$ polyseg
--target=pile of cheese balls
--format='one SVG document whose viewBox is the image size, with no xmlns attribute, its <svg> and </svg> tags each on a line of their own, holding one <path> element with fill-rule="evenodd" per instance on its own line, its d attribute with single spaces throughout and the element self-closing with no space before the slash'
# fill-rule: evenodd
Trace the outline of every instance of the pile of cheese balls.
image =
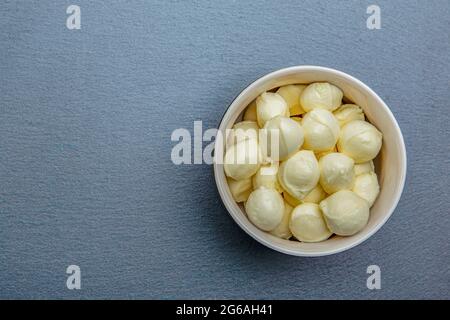
<svg viewBox="0 0 450 320">
<path fill-rule="evenodd" d="M 279 238 L 288 239 L 294 238 L 303 242 L 319 242 L 327 239 L 334 234 L 342 236 L 351 236 L 363 229 L 369 220 L 369 210 L 379 193 L 379 185 L 372 161 L 380 151 L 382 143 L 382 134 L 370 123 L 366 121 L 363 110 L 355 104 L 342 104 L 343 92 L 337 87 L 329 83 L 322 82 L 305 85 L 289 85 L 281 87 L 272 92 L 264 92 L 246 108 L 242 121 L 234 125 L 233 132 L 244 132 L 244 134 L 233 136 L 227 146 L 224 159 L 224 168 L 230 190 L 236 202 L 245 204 L 245 210 L 249 220 L 260 229 L 266 231 Z M 259 133 L 263 128 L 268 134 L 266 143 L 262 144 Z M 272 152 L 270 141 L 278 144 L 277 152 Z"/>
</svg>

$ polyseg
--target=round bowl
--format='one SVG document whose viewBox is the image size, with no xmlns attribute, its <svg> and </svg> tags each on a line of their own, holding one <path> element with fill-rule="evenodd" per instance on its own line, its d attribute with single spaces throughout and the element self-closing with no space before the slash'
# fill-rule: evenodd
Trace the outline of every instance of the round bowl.
<svg viewBox="0 0 450 320">
<path fill-rule="evenodd" d="M 249 235 L 264 245 L 270 248 L 286 254 L 309 257 L 330 255 L 347 250 L 363 242 L 377 232 L 387 221 L 396 207 L 403 191 L 406 176 L 407 160 L 405 145 L 401 131 L 397 122 L 389 108 L 377 94 L 361 81 L 343 72 L 328 68 L 316 66 L 295 66 L 276 71 L 266 75 L 252 83 L 239 94 L 227 109 L 221 121 L 219 129 L 223 134 L 242 118 L 242 114 L 246 107 L 261 93 L 285 85 L 299 83 L 328 82 L 337 86 L 343 91 L 346 98 L 352 102 L 362 107 L 368 120 L 383 133 L 383 143 L 381 151 L 374 162 L 380 185 L 380 193 L 370 211 L 370 217 L 368 223 L 364 229 L 355 235 L 348 237 L 333 236 L 328 240 L 317 243 L 305 243 L 281 239 L 259 229 L 248 220 L 243 206 L 235 202 L 229 189 L 223 167 L 223 161 L 215 161 L 214 166 L 215 179 L 220 196 L 229 213 L 236 223 Z M 217 144 L 216 148 L 224 148 L 224 145 Z M 216 150 L 216 154 L 224 154 Z"/>
</svg>

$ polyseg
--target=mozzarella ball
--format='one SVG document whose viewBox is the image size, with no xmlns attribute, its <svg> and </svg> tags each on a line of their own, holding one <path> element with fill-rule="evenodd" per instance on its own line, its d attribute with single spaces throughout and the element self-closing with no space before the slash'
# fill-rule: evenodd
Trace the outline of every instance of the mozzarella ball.
<svg viewBox="0 0 450 320">
<path fill-rule="evenodd" d="M 289 194 L 287 191 L 283 191 L 283 197 L 286 203 L 288 203 L 290 206 L 295 207 L 301 204 L 302 202 L 302 201 L 295 198 L 290 195 Z"/>
<path fill-rule="evenodd" d="M 248 198 L 253 189 L 252 188 L 252 182 L 251 178 L 240 180 L 237 181 L 230 178 L 227 178 L 228 185 L 233 197 L 236 202 L 243 202 L 247 201 Z"/>
<path fill-rule="evenodd" d="M 373 160 L 359 164 L 355 164 L 355 176 L 357 176 L 364 173 L 375 172 Z"/>
<path fill-rule="evenodd" d="M 283 189 L 289 193 L 293 197 L 301 201 L 317 184 L 320 176 L 319 166 L 313 152 L 306 150 L 301 150 L 285 161 L 280 166 L 278 174 L 278 179 Z"/>
<path fill-rule="evenodd" d="M 295 116 L 291 117 L 291 119 L 301 124 L 302 118 L 298 116 Z"/>
<path fill-rule="evenodd" d="M 257 189 L 260 187 L 264 187 L 277 190 L 277 192 L 281 193 L 283 191 L 278 181 L 277 175 L 279 168 L 278 162 L 274 164 L 261 166 L 252 179 L 253 189 Z"/>
<path fill-rule="evenodd" d="M 244 113 L 243 120 L 246 121 L 252 121 L 257 122 L 256 105 L 256 100 L 255 100 L 248 106 L 247 107 Z"/>
<path fill-rule="evenodd" d="M 260 166 L 261 159 L 261 155 L 258 143 L 256 139 L 247 139 L 249 140 L 242 141 L 233 145 L 226 151 L 224 159 L 224 170 L 226 175 L 231 178 L 235 180 L 240 180 L 244 179 L 249 178 L 256 173 Z"/>
<path fill-rule="evenodd" d="M 336 146 L 331 149 L 331 150 L 319 152 L 315 152 L 316 158 L 319 160 L 323 157 L 331 153 L 337 152 L 337 150 Z"/>
<path fill-rule="evenodd" d="M 293 207 L 289 205 L 289 204 L 285 202 L 285 207 L 283 217 L 281 222 L 276 228 L 269 232 L 273 235 L 279 238 L 286 239 L 286 240 L 290 238 L 291 238 L 292 234 L 290 230 L 289 225 L 291 214 Z"/>
<path fill-rule="evenodd" d="M 381 149 L 382 141 L 382 134 L 371 124 L 365 121 L 357 120 L 348 123 L 342 127 L 337 145 L 339 151 L 352 158 L 357 163 L 361 163 L 369 161 L 375 158 Z M 305 133 L 305 141 L 306 139 L 306 131 Z"/>
<path fill-rule="evenodd" d="M 323 188 L 320 184 L 317 184 L 315 188 L 310 191 L 302 201 L 304 203 L 315 203 L 317 204 L 327 197 L 327 194 Z"/>
<path fill-rule="evenodd" d="M 246 213 L 250 221 L 261 230 L 268 231 L 274 230 L 281 222 L 283 218 L 285 207 L 283 199 L 279 193 L 275 190 L 262 187 L 253 191 L 245 204 Z"/>
<path fill-rule="evenodd" d="M 339 88 L 329 83 L 324 82 L 322 83 L 313 83 L 307 86 L 303 91 L 300 97 L 300 103 L 303 109 L 308 112 L 314 109 L 324 109 L 330 111 L 337 109 L 342 103 L 343 93 Z"/>
<path fill-rule="evenodd" d="M 365 120 L 364 114 L 362 109 L 358 105 L 352 104 L 344 104 L 334 111 L 333 113 L 336 118 L 337 119 L 340 126 L 341 127 L 348 123 L 349 122 L 356 120 Z"/>
<path fill-rule="evenodd" d="M 314 188 L 301 200 L 299 200 L 291 196 L 288 192 L 284 191 L 283 196 L 286 202 L 292 206 L 295 207 L 303 203 L 315 203 L 317 204 L 327 197 L 327 194 L 321 186 L 320 184 L 317 184 L 315 188 Z"/>
<path fill-rule="evenodd" d="M 287 103 L 289 110 L 291 116 L 296 115 L 300 115 L 304 113 L 305 113 L 300 104 L 300 96 L 302 92 L 306 87 L 306 85 L 287 85 L 280 87 L 277 91 L 277 93 L 283 97 L 283 98 Z"/>
<path fill-rule="evenodd" d="M 300 124 L 290 118 L 283 116 L 278 116 L 271 119 L 266 122 L 263 133 L 267 138 L 264 142 L 261 142 L 261 148 L 264 156 L 276 161 L 286 159 L 300 149 L 304 140 L 303 130 Z"/>
<path fill-rule="evenodd" d="M 329 238 L 333 234 L 328 228 L 323 217 L 323 215 L 318 205 L 313 203 L 305 203 L 296 207 L 292 212 L 289 226 L 292 233 L 299 241 L 308 242 L 318 242 L 323 241 Z"/>
<path fill-rule="evenodd" d="M 256 100 L 256 104 L 257 120 L 259 127 L 264 127 L 265 123 L 269 120 L 275 117 L 280 115 L 289 117 L 289 109 L 285 100 L 277 93 L 265 92 L 259 96 Z"/>
<path fill-rule="evenodd" d="M 369 214 L 369 207 L 367 201 L 363 199 L 353 192 L 348 190 L 341 190 L 331 195 L 320 203 L 320 207 L 324 215 L 325 220 L 330 231 L 338 235 L 345 236 L 350 236 L 355 234 L 364 228 L 368 222 Z"/>
<path fill-rule="evenodd" d="M 324 190 L 329 194 L 331 194 L 344 189 L 350 190 L 353 186 L 354 180 L 354 161 L 349 157 L 343 154 L 339 153 L 331 153 L 319 159 L 320 177 L 320 183 Z"/>
<path fill-rule="evenodd" d="M 305 114 L 302 120 L 302 125 L 304 133 L 304 143 L 303 148 L 317 152 L 326 151 L 332 149 L 335 145 L 338 139 L 340 130 L 339 125 L 332 113 L 326 110 L 319 109 L 315 109 Z"/>
<path fill-rule="evenodd" d="M 239 142 L 250 139 L 257 139 L 258 141 L 259 132 L 259 128 L 257 123 L 253 121 L 243 121 L 237 123 L 233 126 L 228 138 L 228 147 Z"/>
<path fill-rule="evenodd" d="M 371 208 L 380 191 L 379 185 L 376 173 L 372 172 L 367 173 L 361 174 L 356 177 L 354 185 L 353 190 L 356 194 L 367 201 Z"/>
</svg>

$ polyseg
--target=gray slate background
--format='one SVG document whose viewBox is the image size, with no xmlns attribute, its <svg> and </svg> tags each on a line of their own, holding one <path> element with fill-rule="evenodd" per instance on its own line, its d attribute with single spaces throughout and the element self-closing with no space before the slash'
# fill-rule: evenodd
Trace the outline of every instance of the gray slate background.
<svg viewBox="0 0 450 320">
<path fill-rule="evenodd" d="M 449 209 L 450 6 L 449 0 L 415 1 L 115 1 L 0 1 L 0 298 L 352 298 L 450 298 Z M 408 151 L 408 174 L 405 192 L 392 218 L 374 237 L 348 252 L 321 258 L 295 258 L 269 250 L 248 237 L 230 218 L 218 197 L 210 165 L 174 166 L 170 160 L 172 130 L 183 127 L 193 131 L 193 120 L 202 120 L 205 128 L 216 127 L 225 109 L 237 93 L 252 80 L 278 68 L 303 64 L 323 65 L 343 70 L 366 82 L 388 103 L 402 128 Z M 382 267 L 382 290 L 372 292 L 366 288 L 366 267 L 372 263 Z M 366 7 L 374 2 L 382 8 L 382 30 L 370 31 L 366 28 Z M 65 286 L 67 265 L 79 264 L 82 274 L 82 290 L 69 291 Z M 81 5 L 82 30 L 67 30 L 65 10 L 69 4 Z"/>
</svg>

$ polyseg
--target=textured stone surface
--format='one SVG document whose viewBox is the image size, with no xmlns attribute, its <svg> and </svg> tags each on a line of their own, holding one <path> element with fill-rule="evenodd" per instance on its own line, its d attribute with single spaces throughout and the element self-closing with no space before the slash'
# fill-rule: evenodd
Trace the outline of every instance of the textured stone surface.
<svg viewBox="0 0 450 320">
<path fill-rule="evenodd" d="M 370 32 L 366 27 L 366 8 L 373 1 L 122 1 L 106 2 L 79 0 L 82 12 L 82 29 L 74 32 L 65 28 L 67 1 L 56 5 L 53 1 L 3 1 L 0 5 L 0 232 L 0 298 L 398 298 L 449 298 L 449 236 L 450 104 L 450 4 L 447 0 L 423 1 L 376 1 L 382 8 L 382 30 Z M 203 120 L 205 128 L 215 127 L 234 96 L 253 79 L 278 68 L 303 64 L 325 65 L 348 72 L 371 86 L 389 104 L 404 133 L 408 154 L 408 176 L 405 190 L 395 214 L 377 234 L 355 249 L 333 256 L 311 259 L 291 257 L 267 249 L 250 238 L 229 218 L 216 190 L 210 165 L 174 166 L 170 160 L 172 130 L 182 127 L 192 130 L 194 120 Z M 366 287 L 366 267 L 372 263 L 382 267 L 382 290 L 370 292 Z M 65 269 L 70 263 L 81 266 L 82 290 L 67 291 Z"/>
</svg>

